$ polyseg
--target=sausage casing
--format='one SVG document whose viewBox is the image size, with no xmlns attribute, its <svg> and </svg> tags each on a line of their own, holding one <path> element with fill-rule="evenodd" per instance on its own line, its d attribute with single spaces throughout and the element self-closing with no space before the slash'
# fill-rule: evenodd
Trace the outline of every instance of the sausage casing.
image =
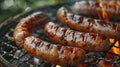
<svg viewBox="0 0 120 67">
<path fill-rule="evenodd" d="M 52 39 L 64 45 L 74 46 L 83 48 L 84 50 L 91 51 L 105 51 L 109 49 L 111 45 L 108 38 L 104 36 L 102 36 L 96 33 L 87 33 L 75 31 L 67 28 L 61 27 L 59 25 L 52 22 L 50 22 L 46 24 L 44 30 L 46 35 Z"/>
<path fill-rule="evenodd" d="M 113 23 L 108 21 L 100 20 L 89 18 L 88 18 L 78 15 L 71 13 L 69 11 L 66 7 L 62 7 L 58 9 L 57 14 L 58 19 L 64 24 L 68 26 L 73 29 L 80 31 L 87 32 L 92 32 L 101 34 L 111 38 L 120 39 L 120 23 Z"/>
<path fill-rule="evenodd" d="M 14 30 L 13 36 L 14 38 L 14 42 L 15 40 L 16 45 L 21 46 L 22 46 L 23 43 L 25 38 L 31 35 L 29 34 L 33 31 L 34 31 L 39 28 L 45 23 L 49 21 L 49 18 L 45 13 L 41 12 L 36 12 L 26 17 L 21 20 L 20 21 L 16 26 Z"/>
<path fill-rule="evenodd" d="M 72 5 L 72 10 L 75 14 L 76 13 L 80 15 L 83 15 L 89 17 L 103 19 L 109 19 L 111 21 L 120 21 L 120 8 L 119 10 L 120 6 L 119 4 L 120 2 L 116 1 L 118 0 L 114 1 L 108 1 L 110 2 L 106 1 L 107 2 L 103 1 L 97 1 L 99 0 L 95 1 L 84 1 L 76 2 L 76 3 Z"/>
<path fill-rule="evenodd" d="M 64 46 L 57 44 L 51 44 L 45 41 L 43 41 L 40 39 L 33 36 L 28 36 L 30 37 L 25 38 L 24 47 L 28 52 L 38 58 L 40 58 L 44 60 L 51 62 L 49 63 L 64 65 L 77 65 L 82 63 L 82 61 L 83 63 L 86 56 L 85 55 L 85 51 L 83 49 L 74 47 Z"/>
</svg>

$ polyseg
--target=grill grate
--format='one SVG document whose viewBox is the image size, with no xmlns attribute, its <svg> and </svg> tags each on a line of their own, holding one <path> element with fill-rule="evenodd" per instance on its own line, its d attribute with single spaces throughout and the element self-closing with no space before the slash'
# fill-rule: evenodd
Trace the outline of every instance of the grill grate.
<svg viewBox="0 0 120 67">
<path fill-rule="evenodd" d="M 41 11 L 46 12 L 49 17 L 50 17 L 53 22 L 56 22 L 61 25 L 63 24 L 58 23 L 59 21 L 58 22 L 55 14 L 57 9 L 63 5 L 65 4 L 63 4 L 61 5 L 51 6 L 34 10 L 21 16 L 20 16 L 12 21 L 6 22 L 3 24 L 7 24 L 2 26 L 1 27 L 0 31 L 3 33 L 0 33 L 0 51 L 1 57 L 5 59 L 4 60 L 2 59 L 0 60 L 2 61 L 6 61 L 5 60 L 9 63 L 19 67 L 53 67 L 56 65 L 51 64 L 40 59 L 38 59 L 30 55 L 22 48 L 17 47 L 14 42 L 13 39 L 13 32 L 14 28 L 20 19 L 21 18 L 26 16 L 32 13 L 37 11 Z M 112 65 L 112 67 L 120 67 L 120 55 L 115 54 L 111 52 L 107 52 L 109 51 L 105 52 L 90 52 L 86 54 L 88 56 L 83 65 L 91 67 L 100 67 L 103 66 L 99 63 L 103 61 L 106 63 L 111 63 Z M 38 30 L 31 35 L 33 35 L 48 41 L 54 43 L 56 43 L 46 37 L 44 34 L 43 29 L 39 29 L 41 30 Z M 111 58 L 106 58 L 104 57 L 108 56 Z M 115 47 L 118 48 L 120 49 L 120 45 L 119 47 Z M 10 64 L 5 63 L 8 65 Z M 69 3 L 68 5 L 70 5 Z"/>
</svg>

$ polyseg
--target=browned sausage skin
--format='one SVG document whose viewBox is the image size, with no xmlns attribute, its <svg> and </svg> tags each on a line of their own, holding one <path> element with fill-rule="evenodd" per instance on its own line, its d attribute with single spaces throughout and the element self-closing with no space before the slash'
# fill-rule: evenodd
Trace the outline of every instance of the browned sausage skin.
<svg viewBox="0 0 120 67">
<path fill-rule="evenodd" d="M 82 63 L 82 61 L 83 63 L 86 56 L 85 55 L 85 51 L 83 49 L 75 47 L 63 46 L 62 46 L 58 44 L 51 44 L 45 41 L 43 41 L 40 39 L 33 36 L 28 36 L 30 37 L 25 38 L 24 47 L 28 52 L 38 58 L 40 58 L 44 60 L 48 61 L 54 64 L 67 65 L 77 65 Z"/>
<path fill-rule="evenodd" d="M 87 32 L 92 32 L 101 34 L 107 36 L 111 38 L 120 39 L 120 23 L 113 23 L 101 20 L 98 20 L 90 18 L 86 18 L 82 16 L 71 13 L 70 13 L 66 7 L 62 7 L 58 9 L 57 14 L 58 19 L 64 24 L 68 26 L 73 29 L 80 31 Z"/>
<path fill-rule="evenodd" d="M 33 36 L 30 36 L 31 32 L 35 31 L 37 29 L 43 25 L 45 25 L 43 24 L 49 21 L 49 20 L 48 16 L 46 14 L 37 12 L 38 13 L 33 13 L 33 14 L 28 16 L 20 21 L 17 25 L 14 30 L 14 40 L 17 45 L 21 47 L 22 45 L 27 51 L 27 52 L 38 58 L 40 58 L 47 61 L 55 64 L 68 65 L 77 65 L 83 62 L 84 62 L 86 56 L 85 55 L 85 51 L 83 49 L 74 47 L 64 46 L 59 45 L 51 44 L 47 42 L 43 41 L 40 39 Z"/>
<path fill-rule="evenodd" d="M 119 2 L 120 3 L 118 0 L 114 1 L 106 1 L 98 0 L 100 1 L 96 0 L 98 1 L 84 1 L 76 2 L 76 3 L 72 5 L 72 11 L 75 13 L 89 17 L 92 17 L 102 19 L 108 19 L 112 21 L 114 20 L 115 21 L 120 21 L 120 8 L 119 10 L 120 6 Z M 107 16 L 104 14 L 105 12 L 107 15 Z"/>
<path fill-rule="evenodd" d="M 74 46 L 83 48 L 84 50 L 91 51 L 105 51 L 109 49 L 111 45 L 108 38 L 104 36 L 102 36 L 96 33 L 97 34 L 93 33 L 88 33 L 80 32 L 69 29 L 62 27 L 59 26 L 59 25 L 52 22 L 50 22 L 46 24 L 44 30 L 46 35 L 55 41 L 56 41 L 64 45 Z"/>
<path fill-rule="evenodd" d="M 16 26 L 14 30 L 13 36 L 14 38 L 14 42 L 15 40 L 16 45 L 21 46 L 22 46 L 23 43 L 25 38 L 29 36 L 32 31 L 34 31 L 43 25 L 44 23 L 49 21 L 49 18 L 45 13 L 41 12 L 36 12 L 26 17 L 21 20 L 20 21 Z"/>
</svg>

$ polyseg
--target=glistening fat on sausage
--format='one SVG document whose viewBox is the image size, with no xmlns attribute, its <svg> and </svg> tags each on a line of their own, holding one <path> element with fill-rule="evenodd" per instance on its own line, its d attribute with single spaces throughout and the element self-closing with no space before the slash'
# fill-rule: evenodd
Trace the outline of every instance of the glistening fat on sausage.
<svg viewBox="0 0 120 67">
<path fill-rule="evenodd" d="M 72 46 L 77 47 L 79 47 L 85 50 L 90 51 L 105 51 L 109 49 L 111 45 L 108 38 L 104 36 L 100 35 L 96 33 L 87 33 L 75 31 L 67 28 L 61 27 L 59 25 L 52 22 L 50 22 L 46 24 L 44 28 L 44 31 L 47 36 L 55 41 L 59 42 L 60 44 Z"/>
<path fill-rule="evenodd" d="M 96 1 L 84 1 L 76 2 L 76 3 L 72 5 L 72 11 L 77 14 L 89 17 L 93 17 L 91 18 L 95 17 L 93 18 L 105 19 L 113 21 L 120 21 L 120 8 L 119 10 L 120 6 L 120 3 L 119 5 L 120 1 L 116 0 L 117 1 L 108 1 L 110 2 L 106 1 L 98 0 Z"/>
<path fill-rule="evenodd" d="M 68 26 L 73 29 L 80 31 L 87 32 L 92 32 L 101 34 L 111 38 L 120 39 L 120 23 L 116 23 L 108 22 L 103 20 L 99 20 L 90 18 L 88 18 L 78 15 L 71 13 L 66 7 L 62 7 L 58 9 L 57 12 L 57 16 L 60 21 L 64 24 Z"/>
<path fill-rule="evenodd" d="M 35 31 L 36 30 L 50 20 L 49 19 L 49 18 L 45 13 L 39 12 L 35 13 L 33 13 L 33 14 L 26 17 L 18 23 L 14 30 L 14 35 L 13 33 L 14 40 L 17 45 L 21 47 L 21 46 L 25 48 L 23 49 L 26 49 L 28 53 L 29 53 L 38 58 L 40 58 L 47 61 L 52 63 L 54 64 L 69 65 L 77 65 L 83 62 L 84 62 L 86 56 L 85 55 L 85 51 L 83 49 L 74 47 L 64 46 L 59 45 L 51 44 L 47 42 L 43 41 L 40 39 L 33 36 L 30 36 L 31 32 Z"/>
<path fill-rule="evenodd" d="M 13 36 L 14 38 L 14 42 L 15 40 L 16 45 L 21 46 L 22 46 L 23 43 L 25 38 L 29 36 L 32 31 L 34 31 L 39 28 L 44 24 L 50 20 L 49 18 L 45 13 L 41 12 L 36 12 L 26 17 L 21 20 L 20 21 L 16 26 L 14 30 Z"/>
<path fill-rule="evenodd" d="M 49 63 L 64 65 L 76 65 L 80 64 L 84 62 L 86 56 L 85 53 L 86 53 L 83 49 L 75 47 L 64 46 L 57 44 L 51 44 L 47 42 L 33 36 L 28 36 L 30 37 L 25 38 L 24 47 L 28 52 L 29 53 L 33 55 L 38 58 L 40 58 L 44 60 L 51 62 Z"/>
</svg>

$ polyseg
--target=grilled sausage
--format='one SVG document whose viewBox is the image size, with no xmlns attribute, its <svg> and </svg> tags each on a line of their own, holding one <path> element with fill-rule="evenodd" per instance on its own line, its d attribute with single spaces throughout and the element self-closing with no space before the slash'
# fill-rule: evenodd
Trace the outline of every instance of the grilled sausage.
<svg viewBox="0 0 120 67">
<path fill-rule="evenodd" d="M 69 29 L 62 27 L 59 26 L 59 25 L 52 22 L 50 22 L 46 24 L 44 30 L 46 35 L 52 39 L 62 44 L 72 46 L 80 47 L 87 51 L 105 51 L 109 49 L 111 45 L 108 38 L 104 36 L 102 36 L 96 33 L 97 34 L 93 33 L 88 33 L 80 32 Z"/>
<path fill-rule="evenodd" d="M 111 21 L 120 21 L 120 8 L 119 10 L 120 7 L 120 3 L 119 5 L 120 2 L 115 1 L 111 1 L 107 2 L 109 1 L 104 2 L 106 1 L 102 2 L 104 1 L 100 1 L 96 0 L 98 1 L 84 1 L 76 2 L 76 3 L 72 5 L 72 11 L 75 13 L 89 17 L 103 19 L 109 19 Z"/>
<path fill-rule="evenodd" d="M 36 12 L 38 13 L 33 13 L 33 14 L 25 18 L 18 23 L 14 30 L 14 39 L 17 45 L 21 47 L 21 46 L 25 48 L 23 49 L 26 49 L 28 53 L 29 53 L 38 58 L 40 58 L 47 61 L 55 64 L 68 65 L 77 65 L 83 62 L 84 61 L 86 56 L 85 55 L 85 51 L 83 49 L 79 48 L 72 47 L 66 46 L 57 45 L 48 43 L 48 42 L 43 41 L 40 39 L 33 36 L 30 36 L 30 33 L 34 31 L 43 25 L 44 23 L 49 21 L 49 18 L 45 15 L 47 14 Z"/>
<path fill-rule="evenodd" d="M 25 38 L 24 47 L 28 52 L 38 58 L 40 58 L 44 60 L 51 62 L 49 63 L 64 65 L 77 65 L 82 63 L 83 61 L 84 63 L 85 56 L 86 58 L 85 53 L 86 53 L 83 49 L 75 47 L 63 46 L 62 46 L 58 44 L 51 44 L 45 41 L 43 41 L 40 39 L 33 36 L 28 36 L 30 37 Z"/>
<path fill-rule="evenodd" d="M 14 30 L 14 35 L 13 33 L 14 40 L 16 44 L 16 45 L 21 46 L 22 46 L 23 43 L 25 38 L 29 36 L 32 31 L 34 31 L 40 27 L 41 27 L 42 23 L 43 25 L 44 23 L 49 21 L 49 19 L 47 15 L 45 13 L 41 12 L 36 12 L 22 19 L 16 26 Z"/>
<path fill-rule="evenodd" d="M 87 32 L 92 32 L 101 34 L 107 36 L 111 38 L 120 39 L 120 23 L 113 23 L 108 21 L 100 20 L 89 18 L 84 17 L 79 15 L 74 14 L 68 11 L 69 10 L 65 7 L 60 7 L 62 8 L 58 9 L 57 14 L 58 19 L 64 24 L 68 26 L 73 29 L 80 31 Z"/>
</svg>

